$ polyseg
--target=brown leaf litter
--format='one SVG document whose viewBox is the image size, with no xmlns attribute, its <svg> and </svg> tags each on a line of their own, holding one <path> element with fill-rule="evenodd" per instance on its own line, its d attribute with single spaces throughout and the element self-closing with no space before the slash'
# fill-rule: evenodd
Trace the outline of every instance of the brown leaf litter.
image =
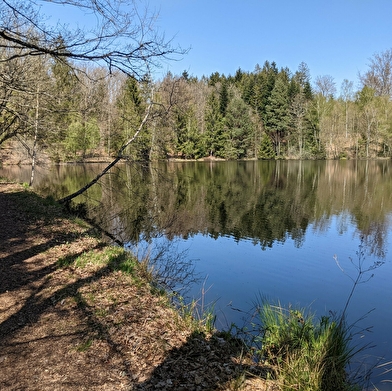
<svg viewBox="0 0 392 391">
<path fill-rule="evenodd" d="M 75 259 L 81 254 L 94 250 L 96 256 L 104 256 L 106 246 L 87 224 L 78 224 L 63 213 L 59 207 L 14 184 L 0 184 L 0 387 L 1 391 L 32 390 L 42 391 L 71 390 L 273 390 L 275 385 L 264 380 L 266 369 L 256 364 L 247 356 L 243 345 L 237 341 L 229 341 L 219 336 L 198 332 L 170 306 L 166 297 L 153 294 L 149 285 L 141 279 L 135 281 L 121 271 L 114 271 L 106 266 L 88 265 L 82 268 L 75 266 L 72 262 L 60 268 L 56 262 L 60 259 Z"/>
</svg>

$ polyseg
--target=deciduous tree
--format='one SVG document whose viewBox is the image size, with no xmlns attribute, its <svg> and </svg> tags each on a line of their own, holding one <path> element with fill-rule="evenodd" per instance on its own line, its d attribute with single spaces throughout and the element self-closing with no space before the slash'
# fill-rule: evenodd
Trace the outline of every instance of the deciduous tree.
<svg viewBox="0 0 392 391">
<path fill-rule="evenodd" d="M 360 74 L 359 76 L 362 87 L 368 86 L 374 90 L 376 96 L 387 96 L 392 98 L 392 48 L 383 52 L 374 54 L 374 56 L 370 59 L 369 68 L 364 74 Z"/>
</svg>

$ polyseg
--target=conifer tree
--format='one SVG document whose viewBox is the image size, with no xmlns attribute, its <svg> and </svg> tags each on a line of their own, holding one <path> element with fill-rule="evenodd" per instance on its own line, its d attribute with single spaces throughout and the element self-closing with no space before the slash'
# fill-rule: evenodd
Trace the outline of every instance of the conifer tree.
<svg viewBox="0 0 392 391">
<path fill-rule="evenodd" d="M 225 157 L 229 159 L 240 159 L 248 156 L 251 139 L 253 132 L 253 127 L 249 112 L 249 108 L 240 97 L 234 97 L 230 102 L 227 108 L 225 123 L 226 136 L 225 149 Z"/>
<path fill-rule="evenodd" d="M 275 153 L 273 145 L 270 137 L 265 133 L 263 133 L 260 143 L 258 154 L 259 159 L 272 159 L 275 157 Z"/>
<path fill-rule="evenodd" d="M 69 61 L 54 59 L 51 68 L 53 91 L 52 99 L 49 100 L 52 123 L 52 128 L 53 132 L 49 133 L 47 139 L 49 143 L 51 155 L 57 161 L 64 159 L 64 154 L 67 147 L 67 134 L 71 123 L 77 120 L 77 115 L 80 105 L 80 86 L 78 78 Z"/>
<path fill-rule="evenodd" d="M 205 138 L 206 150 L 209 156 L 219 157 L 223 157 L 224 143 L 223 118 L 220 111 L 219 106 L 219 100 L 216 95 L 215 91 L 212 91 L 207 101 L 206 107 L 205 120 L 206 135 Z"/>
<path fill-rule="evenodd" d="M 177 117 L 176 125 L 177 141 L 177 151 L 180 152 L 183 157 L 187 159 L 197 159 L 203 156 L 205 153 L 203 146 L 204 146 L 201 139 L 201 135 L 198 131 L 197 126 L 197 121 L 192 106 L 185 112 L 178 112 Z"/>
<path fill-rule="evenodd" d="M 145 107 L 145 103 L 142 94 L 140 84 L 134 77 L 128 77 L 125 82 L 123 87 L 122 92 L 117 101 L 118 114 L 117 133 L 117 140 L 113 147 L 118 150 L 126 140 L 134 133 L 134 129 L 137 129 L 138 125 L 141 121 Z M 148 129 L 145 130 L 132 144 L 128 146 L 126 152 L 131 159 L 142 160 L 148 159 L 150 145 Z"/>
<path fill-rule="evenodd" d="M 277 77 L 274 87 L 268 100 L 268 103 L 266 107 L 265 120 L 265 126 L 268 133 L 273 141 L 275 152 L 278 157 L 281 153 L 281 143 L 284 138 L 290 123 L 288 91 L 288 86 L 286 81 L 281 77 Z"/>
<path fill-rule="evenodd" d="M 228 83 L 226 80 L 222 80 L 224 81 L 222 82 L 219 94 L 219 107 L 222 117 L 225 117 L 226 113 L 226 110 L 229 102 Z"/>
</svg>

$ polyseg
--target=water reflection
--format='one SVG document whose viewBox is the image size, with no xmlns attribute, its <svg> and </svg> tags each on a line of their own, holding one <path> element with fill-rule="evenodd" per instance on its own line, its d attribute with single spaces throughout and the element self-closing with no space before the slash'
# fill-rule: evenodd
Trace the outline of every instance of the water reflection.
<svg viewBox="0 0 392 391">
<path fill-rule="evenodd" d="M 261 292 L 284 303 L 300 303 L 304 306 L 310 305 L 320 314 L 333 310 L 343 309 L 351 288 L 351 280 L 339 269 L 332 257 L 336 252 L 341 266 L 349 276 L 355 276 L 350 259 L 355 259 L 359 243 L 366 259 L 366 267 L 378 262 L 383 263 L 375 277 L 357 289 L 349 310 L 355 320 L 375 307 L 370 324 L 375 326 L 371 340 L 377 344 L 379 356 L 387 356 L 392 342 L 388 325 L 392 315 L 390 307 L 390 287 L 391 263 L 385 258 L 392 246 L 388 241 L 391 224 L 392 196 L 391 161 L 379 161 L 319 161 L 237 162 L 172 162 L 147 165 L 123 164 L 116 167 L 82 197 L 78 197 L 77 202 L 85 202 L 89 207 L 89 216 L 123 242 L 136 246 L 145 241 L 148 246 L 158 238 L 178 239 L 186 244 L 179 251 L 192 247 L 189 256 L 197 260 L 197 270 L 204 277 L 207 273 L 212 287 L 208 301 L 219 299 L 227 326 L 233 321 L 238 323 L 231 308 L 244 308 L 245 303 L 251 301 L 254 293 Z M 77 190 L 96 175 L 104 167 L 99 165 L 38 168 L 35 186 L 40 193 L 60 198 Z M 18 167 L 3 167 L 0 174 L 28 182 L 30 173 Z"/>
<path fill-rule="evenodd" d="M 186 238 L 199 233 L 212 237 L 229 236 L 238 240 L 249 239 L 264 249 L 271 247 L 276 243 L 282 243 L 291 238 L 297 247 L 302 247 L 305 232 L 311 224 L 313 229 L 321 232 L 328 228 L 331 217 L 338 216 L 340 221 L 339 230 L 345 232 L 348 226 L 355 226 L 357 235 L 363 238 L 368 253 L 381 257 L 385 257 L 385 238 L 390 222 L 392 203 L 391 161 L 341 161 L 213 162 L 206 163 L 194 162 L 152 164 L 148 166 L 124 164 L 116 167 L 84 196 L 78 198 L 78 202 L 87 202 L 90 208 L 90 215 L 105 226 L 107 230 L 119 236 L 124 241 L 137 242 L 142 238 L 152 238 L 160 231 L 170 238 L 179 237 Z M 42 193 L 59 198 L 80 188 L 100 170 L 102 165 L 86 165 L 58 166 L 47 169 L 40 168 L 35 188 Z M 8 167 L 1 170 L 2 174 L 24 181 L 29 174 L 18 167 Z"/>
</svg>

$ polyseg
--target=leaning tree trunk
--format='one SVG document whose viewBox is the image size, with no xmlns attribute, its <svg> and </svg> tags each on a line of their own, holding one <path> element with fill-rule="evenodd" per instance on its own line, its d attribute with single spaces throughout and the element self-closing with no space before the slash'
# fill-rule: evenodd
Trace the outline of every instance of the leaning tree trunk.
<svg viewBox="0 0 392 391">
<path fill-rule="evenodd" d="M 150 114 L 152 103 L 150 103 L 147 109 L 146 114 L 141 123 L 139 127 L 135 133 L 120 149 L 117 154 L 117 157 L 99 174 L 91 181 L 83 187 L 77 191 L 63 198 L 58 200 L 59 203 L 67 203 L 77 196 L 82 194 L 88 189 L 96 183 L 97 183 L 100 178 L 104 175 L 123 158 L 122 154 L 127 147 L 133 142 L 141 131 L 147 120 Z"/>
<path fill-rule="evenodd" d="M 35 171 L 36 159 L 37 137 L 38 139 L 39 118 L 39 87 L 37 88 L 36 99 L 35 122 L 34 125 L 34 139 L 32 151 L 32 155 L 31 174 L 30 179 L 29 186 L 32 186 L 33 184 Z"/>
</svg>

